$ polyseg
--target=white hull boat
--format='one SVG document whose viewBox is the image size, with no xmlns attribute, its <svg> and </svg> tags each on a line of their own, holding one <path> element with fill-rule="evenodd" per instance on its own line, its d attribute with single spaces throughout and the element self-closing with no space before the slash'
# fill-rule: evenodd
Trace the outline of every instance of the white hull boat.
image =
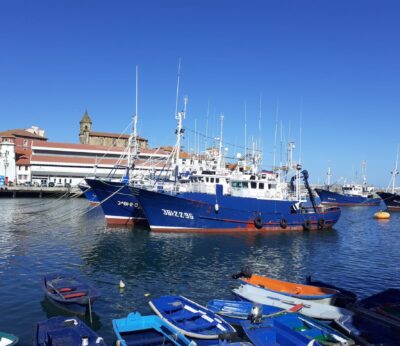
<svg viewBox="0 0 400 346">
<path fill-rule="evenodd" d="M 304 300 L 265 290 L 265 289 L 246 284 L 247 285 L 241 285 L 239 288 L 233 289 L 233 293 L 242 299 L 255 303 L 273 306 L 286 310 L 292 308 L 293 306 L 301 304 L 303 306 L 299 312 L 307 316 L 314 318 L 328 320 L 335 320 L 345 316 L 353 315 L 349 310 L 330 305 L 313 302 L 309 300 Z"/>
</svg>

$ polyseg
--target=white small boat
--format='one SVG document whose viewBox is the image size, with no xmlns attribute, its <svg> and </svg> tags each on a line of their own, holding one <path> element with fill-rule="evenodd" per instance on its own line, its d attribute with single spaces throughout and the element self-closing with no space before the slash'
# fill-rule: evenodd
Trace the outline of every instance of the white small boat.
<svg viewBox="0 0 400 346">
<path fill-rule="evenodd" d="M 239 287 L 240 288 L 233 289 L 233 293 L 242 299 L 260 304 L 274 306 L 286 310 L 296 305 L 301 304 L 303 306 L 299 312 L 305 315 L 313 318 L 329 320 L 336 320 L 343 316 L 353 315 L 349 310 L 330 305 L 313 302 L 309 300 L 305 300 L 265 290 L 265 289 L 246 284 Z"/>
</svg>

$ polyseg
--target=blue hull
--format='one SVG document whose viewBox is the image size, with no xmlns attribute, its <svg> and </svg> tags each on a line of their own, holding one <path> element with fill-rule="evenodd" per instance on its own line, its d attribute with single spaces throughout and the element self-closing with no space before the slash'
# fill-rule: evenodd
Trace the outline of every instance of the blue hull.
<svg viewBox="0 0 400 346">
<path fill-rule="evenodd" d="M 87 200 L 92 204 L 94 205 L 99 203 L 99 200 L 93 189 L 87 186 L 83 185 L 78 185 L 78 186 L 84 195 Z"/>
<path fill-rule="evenodd" d="M 377 194 L 380 196 L 386 206 L 389 211 L 400 211 L 400 196 L 397 194 L 390 193 L 386 192 L 378 192 Z"/>
<path fill-rule="evenodd" d="M 189 345 L 191 341 L 184 336 L 184 335 L 157 316 L 153 315 L 147 316 L 142 316 L 137 312 L 135 313 L 130 313 L 127 318 L 116 319 L 112 320 L 113 328 L 119 342 L 121 346 L 128 346 L 133 345 L 137 346 L 156 345 L 160 345 L 171 346 L 176 345 L 180 346 Z"/>
<path fill-rule="evenodd" d="M 46 296 L 53 304 L 62 309 L 77 314 L 84 315 L 89 307 L 89 303 L 91 306 L 100 295 L 98 291 L 93 287 L 84 282 L 78 278 L 62 274 L 50 274 L 43 277 L 42 288 Z"/>
<path fill-rule="evenodd" d="M 184 193 L 174 196 L 166 194 L 135 188 L 133 190 L 140 203 L 148 220 L 151 230 L 163 232 L 207 232 L 226 232 L 261 231 L 319 229 L 330 228 L 338 221 L 341 212 L 339 208 L 330 208 L 324 211 L 318 209 L 316 214 L 309 209 L 300 211 L 294 208 L 295 201 L 260 200 L 255 198 L 247 198 L 222 195 L 215 195 L 196 193 Z"/>
<path fill-rule="evenodd" d="M 334 192 L 326 190 L 320 189 L 315 189 L 320 199 L 322 204 L 328 205 L 343 206 L 378 206 L 381 202 L 381 198 L 370 198 L 359 196 L 349 196 Z"/>
<path fill-rule="evenodd" d="M 255 346 L 273 345 L 292 346 L 307 346 L 314 340 L 313 345 L 339 345 L 338 340 L 342 340 L 343 344 L 350 345 L 355 344 L 352 340 L 346 337 L 341 333 L 328 326 L 313 319 L 301 315 L 297 313 L 288 313 L 264 319 L 258 323 L 253 323 L 248 320 L 240 323 L 245 333 Z"/>
<path fill-rule="evenodd" d="M 137 222 L 142 222 L 146 220 L 142 209 L 139 204 L 137 198 L 132 194 L 128 184 L 121 182 L 116 182 L 104 181 L 96 179 L 85 179 L 88 184 L 97 196 L 106 219 L 107 225 L 131 225 Z"/>
<path fill-rule="evenodd" d="M 45 321 L 37 323 L 35 327 L 33 345 L 35 346 L 58 345 L 83 345 L 83 338 L 87 339 L 86 345 L 93 346 L 107 345 L 102 338 L 101 338 L 85 324 L 76 317 L 54 317 Z"/>
<path fill-rule="evenodd" d="M 149 304 L 155 313 L 187 337 L 195 341 L 199 345 L 218 345 L 218 339 L 224 335 L 236 333 L 236 330 L 222 318 L 216 315 L 210 310 L 182 296 L 164 296 L 150 301 Z"/>
</svg>

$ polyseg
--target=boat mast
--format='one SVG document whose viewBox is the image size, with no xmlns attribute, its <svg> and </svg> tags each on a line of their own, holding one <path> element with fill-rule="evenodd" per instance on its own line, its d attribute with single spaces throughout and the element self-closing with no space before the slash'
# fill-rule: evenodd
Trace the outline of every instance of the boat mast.
<svg viewBox="0 0 400 346">
<path fill-rule="evenodd" d="M 219 152 L 217 165 L 217 169 L 221 171 L 222 171 L 223 153 L 222 154 L 223 138 L 223 122 L 224 116 L 221 112 L 220 119 L 221 124 L 220 126 L 220 130 L 219 147 Z"/>
<path fill-rule="evenodd" d="M 132 133 L 129 139 L 128 158 L 128 173 L 130 177 L 131 175 L 131 170 L 133 170 L 134 166 L 134 161 L 136 158 L 138 153 L 137 132 L 138 109 L 138 66 L 136 66 L 136 85 L 135 106 L 135 112 L 133 116 L 133 124 Z"/>
<path fill-rule="evenodd" d="M 396 177 L 399 173 L 398 168 L 398 162 L 399 148 L 399 144 L 397 148 L 397 152 L 396 159 L 395 168 L 392 173 L 392 191 L 391 191 L 394 195 L 395 191 L 395 187 L 396 183 L 395 184 Z"/>
<path fill-rule="evenodd" d="M 246 168 L 247 162 L 247 103 L 245 102 L 244 116 L 245 116 L 244 133 L 245 144 L 244 153 L 244 165 Z"/>
<path fill-rule="evenodd" d="M 180 173 L 179 172 L 179 161 L 180 157 L 181 141 L 183 137 L 184 131 L 183 126 L 182 128 L 183 119 L 185 119 L 186 114 L 186 110 L 188 99 L 185 95 L 184 100 L 184 107 L 182 112 L 178 112 L 176 116 L 177 121 L 178 119 L 176 134 L 177 138 L 176 147 L 176 155 L 175 166 L 176 174 Z"/>
<path fill-rule="evenodd" d="M 278 122 L 279 107 L 279 103 L 277 100 L 276 111 L 276 117 L 275 128 L 274 143 L 273 160 L 273 169 L 277 168 L 276 167 L 276 154 L 277 140 Z"/>
<path fill-rule="evenodd" d="M 366 162 L 364 159 L 362 162 L 362 171 L 363 181 L 363 185 L 366 185 L 367 184 L 366 171 Z"/>
<path fill-rule="evenodd" d="M 331 184 L 331 178 L 332 174 L 331 172 L 331 168 L 329 165 L 328 168 L 326 175 L 327 175 L 327 183 L 326 183 L 328 187 L 328 190 Z"/>
</svg>

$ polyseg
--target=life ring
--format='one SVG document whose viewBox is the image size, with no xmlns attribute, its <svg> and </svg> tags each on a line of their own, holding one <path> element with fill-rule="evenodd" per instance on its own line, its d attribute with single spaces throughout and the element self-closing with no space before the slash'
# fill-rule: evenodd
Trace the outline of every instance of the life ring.
<svg viewBox="0 0 400 346">
<path fill-rule="evenodd" d="M 263 225 L 263 219 L 259 216 L 254 219 L 254 224 L 257 229 L 261 229 Z"/>
<path fill-rule="evenodd" d="M 286 229 L 288 225 L 287 222 L 288 221 L 284 218 L 283 217 L 280 221 L 280 226 L 282 229 Z"/>
<path fill-rule="evenodd" d="M 311 221 L 312 220 L 308 219 L 304 221 L 303 224 L 303 229 L 307 231 L 311 230 Z"/>
<path fill-rule="evenodd" d="M 317 223 L 318 230 L 323 230 L 323 228 L 324 230 L 325 220 L 321 218 L 321 219 L 318 220 L 318 225 Z"/>
</svg>

